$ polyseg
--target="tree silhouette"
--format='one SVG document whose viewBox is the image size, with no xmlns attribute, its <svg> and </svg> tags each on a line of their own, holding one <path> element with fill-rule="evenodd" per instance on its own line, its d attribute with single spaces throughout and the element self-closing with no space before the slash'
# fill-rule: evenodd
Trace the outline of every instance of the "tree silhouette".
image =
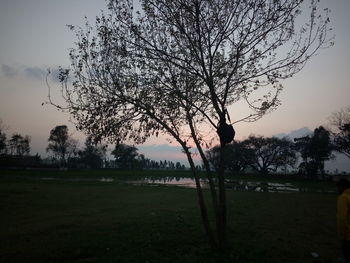
<svg viewBox="0 0 350 263">
<path fill-rule="evenodd" d="M 79 152 L 80 161 L 87 167 L 90 168 L 101 168 L 103 164 L 104 158 L 106 154 L 107 149 L 107 145 L 99 144 L 100 143 L 95 143 L 91 137 L 87 137 L 85 143 L 85 148 Z"/>
<path fill-rule="evenodd" d="M 28 136 L 23 137 L 22 135 L 18 134 L 14 134 L 8 142 L 8 145 L 11 155 L 15 155 L 19 156 L 28 155 L 30 152 L 30 137 Z"/>
<path fill-rule="evenodd" d="M 133 168 L 136 163 L 136 158 L 138 155 L 137 148 L 134 146 L 132 146 L 124 144 L 117 144 L 111 154 L 114 155 L 117 165 L 118 163 L 119 168 L 126 168 L 130 169 Z"/>
<path fill-rule="evenodd" d="M 296 148 L 301 154 L 303 161 L 300 165 L 301 172 L 305 173 L 310 177 L 315 177 L 319 174 L 324 175 L 324 162 L 332 158 L 332 153 L 333 147 L 331 143 L 330 134 L 324 127 L 320 126 L 314 130 L 313 136 L 307 136 L 299 138 L 294 139 L 296 143 Z"/>
<path fill-rule="evenodd" d="M 338 111 L 333 113 L 330 118 L 330 123 L 333 128 L 334 128 L 332 132 L 333 141 L 335 148 L 335 150 L 346 155 L 349 159 L 350 157 L 350 106 L 348 106 Z"/>
<path fill-rule="evenodd" d="M 5 133 L 0 129 L 0 154 L 6 154 L 7 152 L 7 138 Z"/>
<path fill-rule="evenodd" d="M 50 150 L 54 155 L 58 157 L 60 161 L 60 165 L 65 166 L 66 166 L 67 162 L 67 159 L 72 155 L 77 153 L 77 142 L 71 138 L 69 136 L 68 131 L 68 127 L 65 125 L 59 125 L 54 128 L 50 131 L 50 135 L 48 139 L 49 143 L 47 149 L 48 153 Z"/>
<path fill-rule="evenodd" d="M 241 172 L 245 170 L 252 162 L 254 158 L 254 150 L 247 148 L 244 142 L 234 142 L 226 146 L 224 150 L 223 161 L 226 168 L 227 169 L 233 172 Z M 209 161 L 213 167 L 218 171 L 220 163 L 221 157 L 221 151 L 220 146 L 215 146 L 206 153 Z"/>
<path fill-rule="evenodd" d="M 234 137 L 228 107 L 241 100 L 246 102 L 251 112 L 238 121 L 254 121 L 279 106 L 278 95 L 282 88 L 279 81 L 292 76 L 303 68 L 305 64 L 319 49 L 330 44 L 327 35 L 329 21 L 327 9 L 321 16 L 317 8 L 317 1 L 311 1 L 309 9 L 302 5 L 302 0 L 281 1 L 251 0 L 243 1 L 221 0 L 171 0 L 140 0 L 142 10 L 134 10 L 132 0 L 110 1 L 108 3 L 108 12 L 96 18 L 94 27 L 87 22 L 86 27 L 75 30 L 78 40 L 76 48 L 70 51 L 71 69 L 61 69 L 60 78 L 67 106 L 60 106 L 50 102 L 63 110 L 67 109 L 75 119 L 77 127 L 98 139 L 107 138 L 113 142 L 132 140 L 136 143 L 143 143 L 150 135 L 168 134 L 181 145 L 186 155 L 195 178 L 200 209 L 206 233 L 213 248 L 226 247 L 226 200 L 224 174 L 224 161 L 220 161 L 218 173 L 218 189 L 214 183 L 213 176 L 204 150 L 212 139 L 219 141 L 222 150 Z M 215 216 L 217 235 L 212 230 L 199 179 L 190 147 L 196 147 L 206 169 Z M 309 10 L 309 21 L 297 28 L 296 19 L 304 9 Z M 68 72 L 72 72 L 72 86 L 68 80 Z"/>
<path fill-rule="evenodd" d="M 260 136 L 250 136 L 247 140 L 243 141 L 244 146 L 254 152 L 254 154 L 250 162 L 250 166 L 255 170 L 262 174 L 267 174 L 271 171 L 277 171 L 278 168 L 288 166 L 288 165 L 292 167 L 296 162 L 297 159 L 295 151 L 293 148 L 293 143 L 286 138 L 280 139 L 276 137 L 267 138 Z"/>
<path fill-rule="evenodd" d="M 1 119 L 0 120 L 0 154 L 6 154 L 7 152 L 7 137 L 5 132 L 4 132 L 6 128 L 3 123 Z"/>
</svg>

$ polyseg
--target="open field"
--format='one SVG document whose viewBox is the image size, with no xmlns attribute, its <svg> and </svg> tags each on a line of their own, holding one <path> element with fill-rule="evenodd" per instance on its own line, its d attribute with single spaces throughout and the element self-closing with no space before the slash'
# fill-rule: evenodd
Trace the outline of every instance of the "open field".
<svg viewBox="0 0 350 263">
<path fill-rule="evenodd" d="M 210 252 L 200 220 L 195 189 L 166 186 L 137 186 L 112 182 L 52 180 L 36 180 L 37 172 L 0 172 L 0 206 L 1 212 L 0 223 L 0 262 L 147 262 L 232 262 L 339 262 L 341 255 L 335 231 L 335 214 L 336 194 L 326 193 L 272 193 L 236 192 L 228 189 L 229 225 L 230 251 L 225 255 L 215 255 Z M 89 171 L 74 174 L 85 178 Z M 312 251 L 320 255 L 316 260 L 311 256 Z M 325 183 L 318 186 L 333 188 L 331 184 Z M 62 176 L 50 171 L 49 176 Z M 92 175 L 101 176 L 96 170 Z M 67 172 L 66 177 L 73 175 Z M 128 178 L 133 175 L 124 175 Z"/>
</svg>

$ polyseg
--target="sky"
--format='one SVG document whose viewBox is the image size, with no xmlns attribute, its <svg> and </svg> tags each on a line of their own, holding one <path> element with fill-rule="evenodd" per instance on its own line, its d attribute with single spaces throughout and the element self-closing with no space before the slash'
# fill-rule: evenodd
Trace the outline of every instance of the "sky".
<svg viewBox="0 0 350 263">
<path fill-rule="evenodd" d="M 6 132 L 9 138 L 14 132 L 31 136 L 31 142 L 32 154 L 39 153 L 44 157 L 50 130 L 57 125 L 67 124 L 72 136 L 80 140 L 82 146 L 84 138 L 69 121 L 69 116 L 60 112 L 48 105 L 41 106 L 47 99 L 48 88 L 45 82 L 45 76 L 48 68 L 55 69 L 60 65 L 69 66 L 68 49 L 74 47 L 75 36 L 66 26 L 67 24 L 79 26 L 84 24 L 84 15 L 91 21 L 104 10 L 107 3 L 103 0 L 0 0 L 0 119 L 9 128 Z M 350 0 L 323 0 L 323 5 L 331 9 L 330 19 L 335 35 L 335 44 L 332 48 L 321 50 L 317 56 L 312 58 L 303 70 L 292 78 L 282 82 L 284 89 L 280 95 L 281 105 L 277 110 L 254 123 L 238 123 L 235 127 L 237 139 L 242 140 L 251 134 L 269 136 L 283 133 L 288 134 L 293 131 L 305 128 L 312 130 L 321 125 L 327 125 L 327 119 L 332 113 L 350 104 L 350 86 L 348 81 L 350 74 L 350 36 L 349 32 L 350 24 Z M 180 148 L 173 144 L 169 145 L 164 137 L 152 138 L 142 146 L 137 146 L 148 158 L 180 160 L 185 158 L 181 153 Z M 232 121 L 237 120 L 244 114 L 239 106 L 232 106 L 230 112 Z M 54 87 L 59 84 L 50 78 L 50 85 Z M 60 101 L 59 95 L 55 94 L 54 100 Z"/>
</svg>

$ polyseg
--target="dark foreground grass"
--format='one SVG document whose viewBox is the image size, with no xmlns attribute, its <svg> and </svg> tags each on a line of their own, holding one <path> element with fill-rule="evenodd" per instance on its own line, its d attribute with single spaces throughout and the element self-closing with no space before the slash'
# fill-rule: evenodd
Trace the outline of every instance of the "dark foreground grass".
<svg viewBox="0 0 350 263">
<path fill-rule="evenodd" d="M 335 233 L 335 212 L 336 194 L 288 193 L 289 194 L 242 192 L 228 191 L 229 223 L 229 240 L 230 248 L 225 255 L 211 253 L 200 220 L 195 190 L 176 187 L 156 186 L 136 186 L 113 183 L 91 182 L 45 181 L 0 176 L 0 262 L 129 262 L 272 262 L 337 262 L 341 256 Z M 312 251 L 320 255 L 316 260 L 311 255 Z"/>
</svg>

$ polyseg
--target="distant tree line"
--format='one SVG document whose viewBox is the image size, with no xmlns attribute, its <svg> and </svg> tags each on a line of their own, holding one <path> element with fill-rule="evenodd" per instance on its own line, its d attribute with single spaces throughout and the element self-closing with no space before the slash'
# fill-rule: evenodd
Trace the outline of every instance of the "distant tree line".
<svg viewBox="0 0 350 263">
<path fill-rule="evenodd" d="M 157 161 L 147 158 L 142 154 L 138 153 L 138 149 L 134 146 L 123 144 L 116 144 L 111 154 L 116 159 L 112 160 L 107 160 L 107 145 L 93 140 L 92 137 L 87 137 L 84 143 L 84 147 L 79 150 L 78 141 L 69 136 L 69 131 L 67 125 L 58 125 L 51 130 L 48 139 L 48 145 L 46 149 L 50 156 L 43 160 L 38 154 L 34 156 L 30 156 L 30 145 L 31 139 L 28 135 L 23 136 L 17 133 L 12 135 L 11 139 L 7 139 L 4 126 L 0 122 L 0 167 L 48 167 L 86 169 L 111 168 L 130 169 L 158 169 L 181 170 L 187 169 L 184 165 L 179 162 L 175 163 L 167 160 Z"/>
<path fill-rule="evenodd" d="M 18 166 L 22 167 L 31 166 L 35 166 L 39 162 L 40 158 L 38 155 L 34 156 L 30 156 L 30 146 L 31 138 L 27 135 L 22 135 L 18 133 L 14 133 L 11 137 L 7 138 L 7 136 L 5 132 L 6 128 L 0 119 L 0 166 Z"/>
<path fill-rule="evenodd" d="M 326 129 L 322 126 L 315 129 L 312 134 L 292 140 L 288 138 L 267 137 L 251 135 L 246 139 L 228 144 L 224 151 L 224 159 L 226 170 L 233 172 L 256 172 L 260 174 L 266 174 L 274 172 L 285 172 L 289 169 L 297 169 L 299 174 L 309 178 L 319 178 L 325 175 L 324 162 L 334 158 L 333 152 L 342 153 L 350 159 L 350 106 L 333 113 L 329 119 L 330 128 Z M 120 143 L 115 146 L 111 153 L 115 160 L 106 160 L 107 144 L 95 141 L 90 137 L 86 138 L 83 148 L 79 149 L 77 140 L 70 137 L 67 125 L 58 125 L 51 130 L 48 139 L 48 145 L 46 149 L 51 156 L 43 160 L 38 154 L 30 156 L 30 147 L 31 137 L 15 133 L 9 138 L 5 132 L 6 128 L 0 120 L 0 167 L 56 167 L 89 169 L 108 168 L 133 169 L 159 169 L 182 170 L 187 168 L 179 162 L 175 163 L 167 160 L 161 161 L 152 160 L 139 153 L 135 146 Z M 220 147 L 216 146 L 205 152 L 213 169 L 219 169 L 220 155 Z"/>
<path fill-rule="evenodd" d="M 316 128 L 312 134 L 292 140 L 286 137 L 284 138 L 256 136 L 252 135 L 242 141 L 237 141 L 227 146 L 224 152 L 224 161 L 228 171 L 239 172 L 251 171 L 266 175 L 272 172 L 286 172 L 288 168 L 297 168 L 300 175 L 309 178 L 321 178 L 325 175 L 324 162 L 334 158 L 333 152 L 343 153 L 350 158 L 349 152 L 350 138 L 350 134 L 349 123 L 337 127 L 339 131 L 338 133 L 333 133 L 322 126 Z M 211 149 L 206 153 L 211 164 L 214 169 L 219 169 L 220 149 L 217 145 Z"/>
</svg>

